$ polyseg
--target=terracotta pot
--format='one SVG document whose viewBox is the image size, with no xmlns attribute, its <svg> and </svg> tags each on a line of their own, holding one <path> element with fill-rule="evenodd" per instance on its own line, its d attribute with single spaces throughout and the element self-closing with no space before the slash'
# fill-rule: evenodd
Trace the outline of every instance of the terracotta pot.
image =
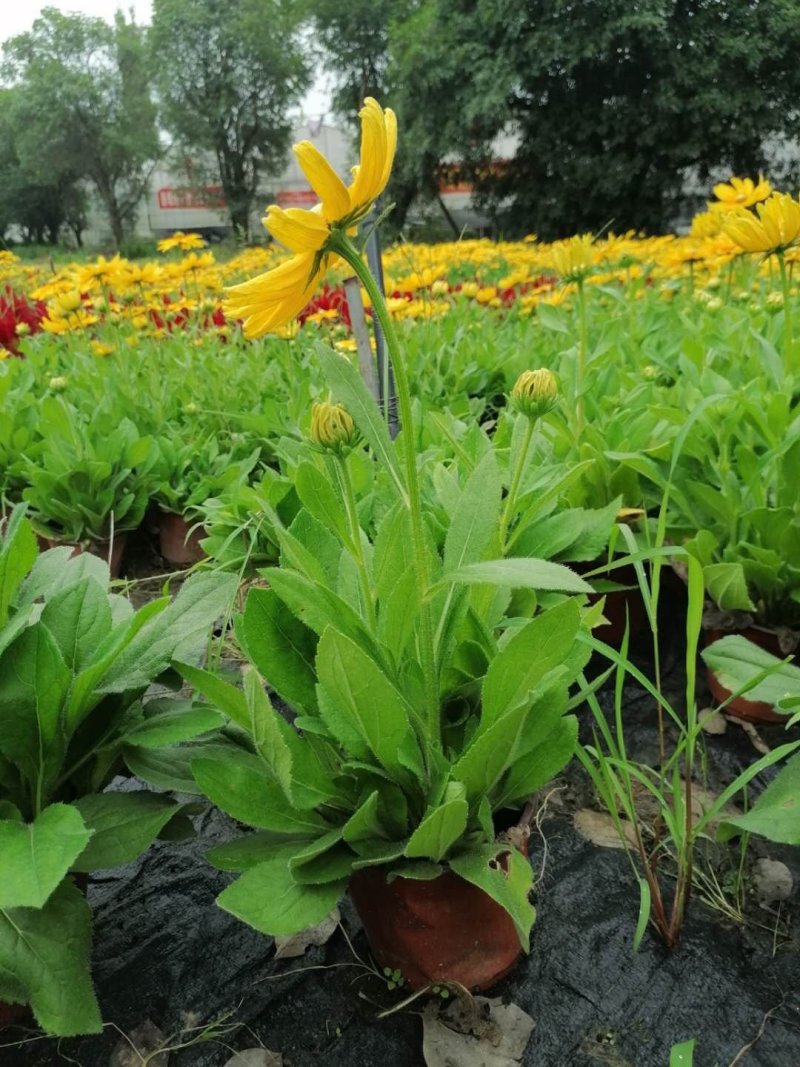
<svg viewBox="0 0 800 1067">
<path fill-rule="evenodd" d="M 620 646 L 623 640 L 627 621 L 631 640 L 641 632 L 648 618 L 633 564 L 607 571 L 607 575 L 599 575 L 615 583 L 634 587 L 629 589 L 613 591 L 605 594 L 591 594 L 588 599 L 592 605 L 605 596 L 605 603 L 603 613 L 608 622 L 592 630 L 593 636 L 611 646 Z M 595 569 L 603 564 L 606 560 L 598 560 L 594 562 L 574 565 L 575 572 L 582 574 Z"/>
<path fill-rule="evenodd" d="M 786 716 L 778 713 L 767 702 L 750 700 L 746 694 L 730 700 L 723 711 L 727 714 L 750 722 L 765 723 L 786 723 Z M 717 640 L 732 633 L 739 634 L 773 655 L 783 658 L 777 634 L 772 631 L 755 627 L 749 627 L 741 630 L 727 631 L 715 629 L 707 630 L 705 635 L 706 645 L 711 644 Z M 708 685 L 716 702 L 721 703 L 730 697 L 732 691 L 723 686 L 713 670 L 706 668 Z"/>
<path fill-rule="evenodd" d="M 519 938 L 509 914 L 478 887 L 449 870 L 430 882 L 396 877 L 390 884 L 386 879 L 388 868 L 366 868 L 355 873 L 350 882 L 350 894 L 361 919 L 373 954 L 380 967 L 400 971 L 410 989 L 419 989 L 431 983 L 453 979 L 473 991 L 491 988 L 512 970 L 522 954 Z"/>
<path fill-rule="evenodd" d="M 30 1022 L 31 1018 L 31 1014 L 29 1006 L 25 1004 L 11 1004 L 0 1001 L 0 1031 L 5 1027 L 25 1022 Z"/>
<path fill-rule="evenodd" d="M 111 552 L 109 560 L 109 542 L 91 542 L 78 544 L 50 538 L 37 534 L 37 539 L 42 551 L 57 547 L 72 547 L 71 556 L 76 556 L 86 551 L 100 558 L 109 563 L 111 578 L 119 577 L 123 555 L 126 547 L 128 535 L 127 530 L 117 533 L 111 546 Z"/>
<path fill-rule="evenodd" d="M 182 516 L 171 512 L 161 512 L 159 518 L 159 531 L 160 553 L 170 564 L 181 565 L 195 563 L 206 558 L 206 554 L 199 543 L 206 535 L 206 531 L 201 528 L 193 529 L 190 534 L 190 526 Z"/>
</svg>

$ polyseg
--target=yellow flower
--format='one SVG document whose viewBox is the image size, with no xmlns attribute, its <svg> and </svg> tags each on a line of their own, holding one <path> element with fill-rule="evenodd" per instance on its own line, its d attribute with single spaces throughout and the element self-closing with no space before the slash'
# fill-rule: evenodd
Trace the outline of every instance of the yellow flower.
<svg viewBox="0 0 800 1067">
<path fill-rule="evenodd" d="M 720 233 L 722 224 L 719 214 L 709 211 L 698 213 L 693 219 L 691 227 L 690 236 L 694 238 L 710 238 L 715 237 Z"/>
<path fill-rule="evenodd" d="M 769 197 L 773 191 L 770 182 L 759 175 L 758 184 L 754 183 L 752 179 L 732 177 L 729 183 L 718 183 L 712 188 L 717 200 L 709 205 L 712 211 L 719 212 L 725 212 L 753 206 Z"/>
<path fill-rule="evenodd" d="M 184 251 L 189 251 L 205 247 L 205 242 L 199 234 L 195 233 L 185 233 L 181 231 L 177 231 L 170 236 L 159 241 L 157 245 L 159 253 L 167 253 L 175 248 Z"/>
<path fill-rule="evenodd" d="M 562 281 L 581 281 L 587 277 L 594 265 L 594 255 L 593 238 L 591 234 L 575 235 L 568 240 L 553 245 L 550 250 L 552 265 Z"/>
<path fill-rule="evenodd" d="M 312 405 L 310 436 L 313 443 L 320 448 L 340 454 L 345 454 L 356 443 L 358 435 L 352 418 L 349 413 L 343 406 L 327 402 L 319 402 Z"/>
<path fill-rule="evenodd" d="M 97 340 L 93 340 L 90 344 L 93 354 L 98 357 L 105 357 L 113 353 L 115 347 Z"/>
<path fill-rule="evenodd" d="M 800 237 L 800 203 L 787 194 L 775 194 L 756 207 L 757 215 L 742 209 L 728 213 L 723 220 L 723 232 L 740 248 L 746 252 L 768 254 L 782 251 L 796 243 Z"/>
<path fill-rule="evenodd" d="M 528 370 L 521 373 L 511 391 L 510 396 L 513 407 L 526 417 L 532 420 L 539 418 L 553 408 L 558 398 L 558 383 L 556 377 L 549 369 L 541 368 L 532 371 Z"/>
<path fill-rule="evenodd" d="M 313 209 L 269 207 L 263 223 L 271 235 L 293 253 L 292 258 L 264 274 L 228 289 L 224 310 L 227 317 L 244 319 L 244 334 L 251 339 L 278 328 L 296 316 L 308 302 L 333 253 L 327 246 L 334 231 L 347 231 L 364 218 L 387 184 L 395 153 L 397 133 L 394 112 L 381 108 L 374 99 L 368 97 L 360 113 L 362 132 L 360 162 L 353 170 L 353 182 L 347 187 L 325 157 L 308 141 L 293 147 L 298 163 L 321 202 Z"/>
</svg>

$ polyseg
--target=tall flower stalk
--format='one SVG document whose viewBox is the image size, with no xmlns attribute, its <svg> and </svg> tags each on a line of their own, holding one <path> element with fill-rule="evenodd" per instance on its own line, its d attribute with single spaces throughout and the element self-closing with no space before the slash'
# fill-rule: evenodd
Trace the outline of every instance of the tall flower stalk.
<svg viewBox="0 0 800 1067">
<path fill-rule="evenodd" d="M 302 142 L 294 148 L 298 163 L 321 201 L 313 210 L 270 206 L 263 223 L 270 233 L 290 250 L 292 257 L 278 267 L 228 290 L 225 310 L 228 317 L 242 319 L 245 335 L 252 338 L 280 328 L 303 309 L 331 261 L 338 258 L 347 262 L 369 295 L 375 317 L 382 331 L 391 361 L 401 423 L 404 431 L 405 501 L 410 517 L 416 585 L 420 605 L 419 652 L 424 684 L 426 719 L 431 742 L 440 745 L 439 689 L 435 655 L 435 642 L 429 593 L 431 576 L 417 465 L 409 376 L 401 347 L 381 289 L 350 235 L 367 216 L 389 180 L 396 144 L 396 121 L 393 113 L 368 97 L 361 111 L 362 137 L 359 164 L 353 168 L 353 181 L 347 187 L 326 159 L 310 142 Z"/>
</svg>

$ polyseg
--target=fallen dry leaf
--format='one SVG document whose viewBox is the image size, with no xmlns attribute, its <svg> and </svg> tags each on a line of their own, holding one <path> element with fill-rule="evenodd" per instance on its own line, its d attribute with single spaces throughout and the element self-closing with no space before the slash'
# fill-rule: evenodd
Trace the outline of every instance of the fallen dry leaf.
<svg viewBox="0 0 800 1067">
<path fill-rule="evenodd" d="M 502 1000 L 474 997 L 474 1014 L 465 1013 L 457 1001 L 441 1012 L 438 1004 L 434 1004 L 423 1014 L 423 1054 L 427 1067 L 518 1067 L 536 1022 L 516 1004 L 503 1005 Z M 452 1027 L 465 1025 L 465 1019 L 469 1019 L 469 1026 L 481 1034 L 465 1033 Z"/>
<path fill-rule="evenodd" d="M 597 846 L 621 849 L 625 846 L 618 833 L 611 815 L 606 812 L 600 812 L 585 808 L 577 811 L 573 818 L 574 826 L 582 836 Z M 633 825 L 626 820 L 622 820 L 622 825 L 628 845 L 632 847 L 636 847 L 636 837 Z"/>
<path fill-rule="evenodd" d="M 238 1051 L 225 1063 L 224 1067 L 283 1067 L 283 1054 L 273 1052 L 267 1049 L 259 1048 L 252 1048 Z"/>
<path fill-rule="evenodd" d="M 163 1032 L 150 1020 L 146 1019 L 126 1036 L 119 1041 L 113 1050 L 109 1062 L 109 1067 L 140 1067 L 145 1060 L 149 1067 L 168 1067 L 169 1052 L 159 1052 L 168 1042 Z"/>
<path fill-rule="evenodd" d="M 793 877 L 791 871 L 784 863 L 766 858 L 761 858 L 755 863 L 754 878 L 754 885 L 761 902 L 767 904 L 789 899 L 793 889 Z"/>
<path fill-rule="evenodd" d="M 720 712 L 712 709 L 707 709 L 699 714 L 700 725 L 705 732 L 711 735 L 721 735 L 727 732 L 728 722 L 724 715 Z"/>
<path fill-rule="evenodd" d="M 315 926 L 288 937 L 275 937 L 276 950 L 275 959 L 284 959 L 295 958 L 303 955 L 309 947 L 323 945 L 328 941 L 335 931 L 340 920 L 339 908 L 335 908 L 327 918 Z"/>
</svg>

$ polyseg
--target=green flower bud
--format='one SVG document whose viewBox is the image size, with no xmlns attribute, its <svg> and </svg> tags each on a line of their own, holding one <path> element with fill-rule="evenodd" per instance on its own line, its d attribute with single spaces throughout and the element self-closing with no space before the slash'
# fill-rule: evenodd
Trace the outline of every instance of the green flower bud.
<svg viewBox="0 0 800 1067">
<path fill-rule="evenodd" d="M 513 407 L 523 415 L 532 420 L 538 419 L 549 412 L 556 404 L 558 397 L 558 384 L 555 375 L 549 370 L 545 368 L 540 368 L 535 370 L 522 372 L 511 390 L 510 397 Z"/>
<path fill-rule="evenodd" d="M 319 402 L 312 405 L 310 437 L 313 443 L 321 449 L 344 455 L 355 445 L 358 435 L 353 419 L 343 406 L 327 402 Z"/>
<path fill-rule="evenodd" d="M 63 391 L 68 386 L 67 378 L 63 376 L 55 376 L 50 378 L 49 383 L 49 388 L 54 391 Z"/>
</svg>

